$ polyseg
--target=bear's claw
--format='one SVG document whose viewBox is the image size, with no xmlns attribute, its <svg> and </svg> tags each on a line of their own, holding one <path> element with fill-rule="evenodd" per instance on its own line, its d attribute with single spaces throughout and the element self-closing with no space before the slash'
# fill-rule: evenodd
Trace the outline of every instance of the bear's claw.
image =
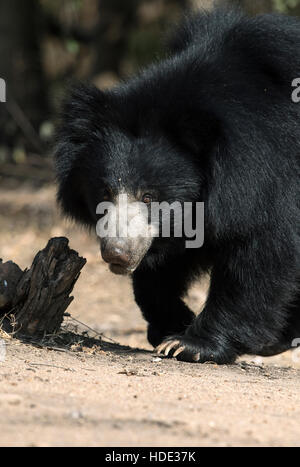
<svg viewBox="0 0 300 467">
<path fill-rule="evenodd" d="M 191 352 L 191 349 L 188 349 L 188 345 L 178 338 L 170 338 L 166 340 L 156 348 L 156 353 L 159 355 L 163 355 L 167 357 L 173 358 L 177 358 L 181 354 L 188 352 L 189 354 L 189 359 L 184 358 L 183 360 L 198 362 L 200 359 L 200 352 Z"/>
<path fill-rule="evenodd" d="M 173 358 L 175 358 L 181 353 L 185 350 L 185 346 L 183 346 L 179 347 L 175 352 L 174 351 Z"/>
<path fill-rule="evenodd" d="M 167 338 L 156 348 L 157 354 L 170 358 L 175 358 L 178 360 L 193 363 L 197 362 L 198 363 L 213 362 L 219 364 L 229 364 L 234 362 L 237 356 L 237 355 L 232 348 L 226 348 L 219 346 L 217 346 L 215 342 L 210 342 L 198 336 L 180 335 L 175 335 Z"/>
<path fill-rule="evenodd" d="M 165 356 L 168 356 L 170 351 L 175 347 L 179 345 L 180 344 L 180 340 L 176 340 L 172 341 L 168 340 L 166 341 L 165 341 L 161 344 L 158 346 L 156 350 L 158 354 L 160 354 L 164 353 Z"/>
</svg>

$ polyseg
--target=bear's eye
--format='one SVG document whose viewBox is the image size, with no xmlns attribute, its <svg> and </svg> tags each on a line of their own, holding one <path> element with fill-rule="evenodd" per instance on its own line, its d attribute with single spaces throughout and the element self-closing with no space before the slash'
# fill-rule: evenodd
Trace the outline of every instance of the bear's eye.
<svg viewBox="0 0 300 467">
<path fill-rule="evenodd" d="M 142 201 L 143 203 L 147 204 L 151 204 L 151 203 L 153 200 L 153 198 L 151 194 L 145 194 L 144 196 L 143 194 Z"/>
</svg>

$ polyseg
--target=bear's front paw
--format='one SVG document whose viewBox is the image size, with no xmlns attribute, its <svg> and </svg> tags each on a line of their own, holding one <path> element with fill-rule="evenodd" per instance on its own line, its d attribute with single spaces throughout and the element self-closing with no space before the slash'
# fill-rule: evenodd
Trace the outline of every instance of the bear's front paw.
<svg viewBox="0 0 300 467">
<path fill-rule="evenodd" d="M 157 355 L 163 355 L 170 358 L 177 358 L 177 360 L 189 362 L 200 362 L 198 363 L 211 362 L 222 364 L 233 363 L 236 357 L 234 352 L 222 349 L 214 348 L 211 345 L 200 338 L 196 338 L 187 336 L 173 336 L 168 338 L 156 348 Z"/>
</svg>

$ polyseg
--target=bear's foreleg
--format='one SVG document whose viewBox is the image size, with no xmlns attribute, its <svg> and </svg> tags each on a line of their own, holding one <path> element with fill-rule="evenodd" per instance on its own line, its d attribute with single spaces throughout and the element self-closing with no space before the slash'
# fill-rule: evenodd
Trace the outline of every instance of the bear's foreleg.
<svg viewBox="0 0 300 467">
<path fill-rule="evenodd" d="M 193 321 L 195 317 L 194 313 L 185 305 L 181 298 L 184 294 L 188 285 L 186 278 L 173 268 L 164 268 L 163 270 L 155 271 L 138 271 L 133 274 L 133 283 L 135 298 L 148 324 L 148 339 L 153 347 L 157 347 L 167 337 L 174 334 L 184 334 L 188 327 Z"/>
</svg>

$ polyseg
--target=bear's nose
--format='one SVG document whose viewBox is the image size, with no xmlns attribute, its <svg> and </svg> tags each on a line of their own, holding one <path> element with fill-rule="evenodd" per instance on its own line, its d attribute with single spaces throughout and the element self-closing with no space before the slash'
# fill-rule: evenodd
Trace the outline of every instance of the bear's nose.
<svg viewBox="0 0 300 467">
<path fill-rule="evenodd" d="M 126 268 L 129 266 L 130 262 L 130 257 L 127 252 L 117 247 L 106 249 L 102 252 L 102 257 L 104 261 L 110 264 L 118 265 L 122 267 Z"/>
</svg>

